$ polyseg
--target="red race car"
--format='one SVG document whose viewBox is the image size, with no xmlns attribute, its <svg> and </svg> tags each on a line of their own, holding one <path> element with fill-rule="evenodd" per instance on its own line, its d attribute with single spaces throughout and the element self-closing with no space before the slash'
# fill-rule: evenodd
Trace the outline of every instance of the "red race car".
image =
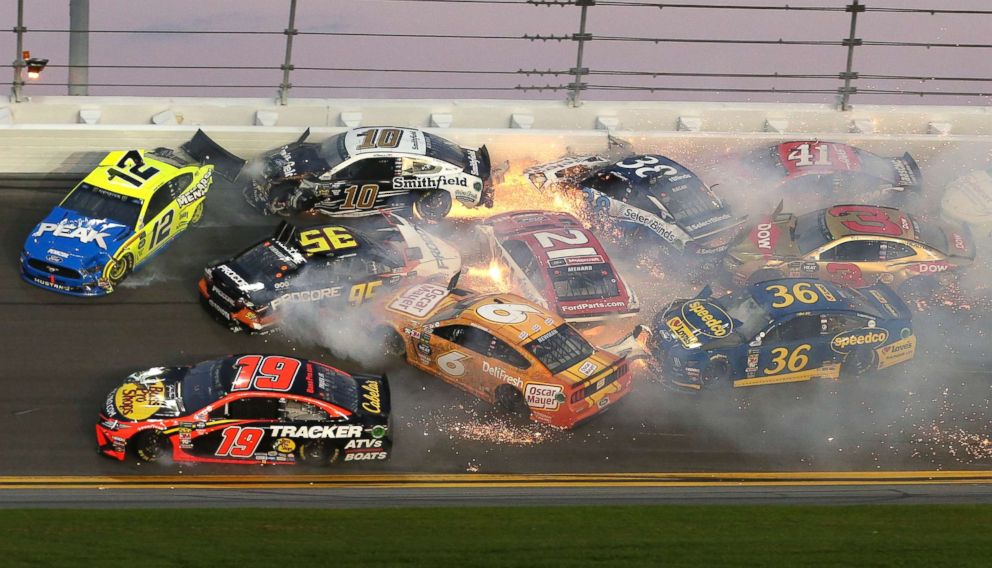
<svg viewBox="0 0 992 568">
<path fill-rule="evenodd" d="M 635 294 L 616 270 L 602 245 L 593 233 L 586 229 L 576 217 L 564 212 L 518 211 L 490 217 L 479 229 L 489 240 L 494 258 L 509 268 L 514 286 L 522 295 L 571 322 L 597 322 L 610 317 L 629 317 L 639 312 L 639 303 Z"/>
<path fill-rule="evenodd" d="M 256 354 L 235 356 L 182 367 L 158 367 L 134 373 L 108 395 L 95 430 L 100 453 L 123 461 L 129 449 L 138 458 L 147 462 L 170 456 L 175 461 L 223 463 L 290 464 L 303 462 L 321 465 L 341 458 L 345 461 L 387 460 L 391 446 L 389 419 L 390 402 L 388 384 L 384 376 L 353 375 L 321 363 L 285 356 Z"/>
</svg>

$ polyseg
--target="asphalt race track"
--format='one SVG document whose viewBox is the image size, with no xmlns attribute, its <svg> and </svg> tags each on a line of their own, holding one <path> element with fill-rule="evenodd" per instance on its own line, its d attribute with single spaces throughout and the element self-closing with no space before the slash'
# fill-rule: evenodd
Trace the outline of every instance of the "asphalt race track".
<svg viewBox="0 0 992 568">
<path fill-rule="evenodd" d="M 638 393 L 601 417 L 570 432 L 504 422 L 483 404 L 440 381 L 389 361 L 344 361 L 313 340 L 278 336 L 252 337 L 231 333 L 212 319 L 198 304 L 195 284 L 205 264 L 233 254 L 270 232 L 279 220 L 248 213 L 235 189 L 219 183 L 210 191 L 205 219 L 107 298 L 79 299 L 47 292 L 20 281 L 17 256 L 29 231 L 64 195 L 68 187 L 18 187 L 0 181 L 0 295 L 4 313 L 0 409 L 0 476 L 96 476 L 119 478 L 154 475 L 297 475 L 276 466 L 239 467 L 118 462 L 96 455 L 93 423 L 106 394 L 130 372 L 152 366 L 185 364 L 238 352 L 283 353 L 318 359 L 349 369 L 388 373 L 393 394 L 394 454 L 388 464 L 339 466 L 333 474 L 504 474 L 670 472 L 765 472 L 992 470 L 991 382 L 986 353 L 991 328 L 983 290 L 969 307 L 931 308 L 917 317 L 920 348 L 913 364 L 851 384 L 832 383 L 789 385 L 731 396 L 694 398 L 669 392 L 643 376 Z M 585 502 L 648 501 L 671 502 L 816 500 L 827 487 L 699 487 L 605 487 L 592 492 L 565 485 L 524 492 L 529 503 L 580 498 Z M 897 500 L 907 491 L 923 502 L 935 493 L 952 502 L 989 502 L 992 489 L 980 479 L 977 485 L 912 485 L 841 486 L 830 500 Z M 513 492 L 504 488 L 412 489 L 392 487 L 384 495 L 404 503 L 500 502 Z M 111 506 L 100 498 L 82 497 L 94 490 L 51 489 L 43 501 L 38 490 L 2 488 L 0 502 L 8 506 L 41 502 L 54 506 Z M 213 506 L 239 499 L 261 506 L 275 502 L 305 506 L 312 492 L 299 489 L 233 489 L 214 494 Z M 180 488 L 169 497 L 136 498 L 137 490 L 113 490 L 115 504 L 151 506 L 199 501 L 198 490 Z M 377 489 L 366 486 L 358 491 L 318 487 L 321 496 L 339 497 L 346 492 L 358 507 L 370 503 Z"/>
</svg>

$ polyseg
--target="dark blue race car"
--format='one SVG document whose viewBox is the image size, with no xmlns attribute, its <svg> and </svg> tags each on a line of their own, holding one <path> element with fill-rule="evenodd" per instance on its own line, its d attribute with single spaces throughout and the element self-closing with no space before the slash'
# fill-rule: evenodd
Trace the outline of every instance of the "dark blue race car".
<svg viewBox="0 0 992 568">
<path fill-rule="evenodd" d="M 799 278 L 771 280 L 753 284 L 724 297 L 712 297 L 708 286 L 694 299 L 676 301 L 656 316 L 647 347 L 661 365 L 663 384 L 680 390 L 695 391 L 720 387 L 743 387 L 810 380 L 816 378 L 837 379 L 842 375 L 859 375 L 913 359 L 916 346 L 909 309 L 891 289 L 881 284 L 860 290 L 820 280 Z"/>
</svg>

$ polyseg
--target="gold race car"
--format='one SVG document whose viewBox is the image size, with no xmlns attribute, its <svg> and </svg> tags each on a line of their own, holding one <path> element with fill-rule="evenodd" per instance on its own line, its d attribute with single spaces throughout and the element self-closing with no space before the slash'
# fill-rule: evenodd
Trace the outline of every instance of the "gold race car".
<svg viewBox="0 0 992 568">
<path fill-rule="evenodd" d="M 738 284 L 751 283 L 778 278 L 814 277 L 857 287 L 866 287 L 879 282 L 895 287 L 914 281 L 941 281 L 944 276 L 971 264 L 975 257 L 974 244 L 968 226 L 937 221 L 925 222 L 894 208 L 859 205 L 839 205 L 798 216 L 782 212 L 780 203 L 775 212 L 744 232 L 725 257 L 724 266 Z"/>
<path fill-rule="evenodd" d="M 428 283 L 405 289 L 384 307 L 391 325 L 386 349 L 404 355 L 407 362 L 513 414 L 563 428 L 571 428 L 603 411 L 631 391 L 631 379 L 626 359 L 594 347 L 560 317 L 521 297 L 509 294 L 480 294 Z"/>
</svg>

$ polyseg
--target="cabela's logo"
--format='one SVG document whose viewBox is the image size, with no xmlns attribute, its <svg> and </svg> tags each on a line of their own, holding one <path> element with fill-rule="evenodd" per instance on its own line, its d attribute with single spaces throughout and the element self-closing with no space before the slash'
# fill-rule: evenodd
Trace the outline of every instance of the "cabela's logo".
<svg viewBox="0 0 992 568">
<path fill-rule="evenodd" d="M 379 384 L 376 382 L 366 382 L 362 384 L 363 396 L 362 408 L 369 413 L 381 414 L 381 401 Z"/>
</svg>

